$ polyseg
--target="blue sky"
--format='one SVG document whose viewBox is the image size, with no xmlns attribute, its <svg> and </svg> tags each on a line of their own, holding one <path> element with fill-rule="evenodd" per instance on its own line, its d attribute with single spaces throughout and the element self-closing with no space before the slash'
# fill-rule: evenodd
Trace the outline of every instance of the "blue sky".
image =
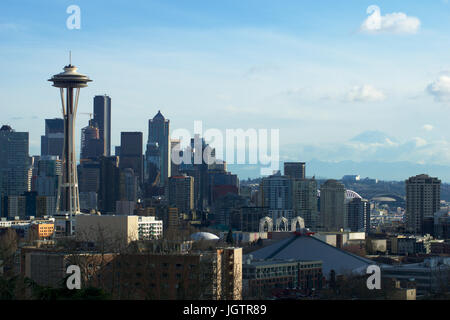
<svg viewBox="0 0 450 320">
<path fill-rule="evenodd" d="M 302 160 L 319 159 L 329 161 L 405 161 L 443 165 L 450 163 L 450 140 L 448 126 L 450 91 L 450 4 L 443 0 L 425 1 L 243 1 L 39 1 L 3 0 L 0 4 L 0 65 L 3 75 L 0 80 L 0 119 L 17 130 L 30 132 L 30 153 L 39 154 L 40 135 L 44 133 L 44 118 L 60 117 L 58 93 L 46 80 L 68 63 L 68 51 L 72 49 L 73 63 L 95 81 L 81 93 L 79 112 L 91 112 L 93 95 L 106 93 L 112 97 L 113 113 L 113 145 L 119 144 L 120 132 L 140 130 L 147 134 L 147 120 L 160 109 L 171 121 L 172 128 L 186 128 L 193 131 L 193 120 L 202 120 L 205 128 L 280 128 L 282 160 Z M 81 8 L 81 30 L 66 29 L 66 8 L 73 3 Z M 365 11 L 374 4 L 380 9 L 380 24 L 375 30 L 363 27 L 370 14 Z M 80 114 L 77 120 L 77 133 L 87 122 L 88 116 Z"/>
</svg>

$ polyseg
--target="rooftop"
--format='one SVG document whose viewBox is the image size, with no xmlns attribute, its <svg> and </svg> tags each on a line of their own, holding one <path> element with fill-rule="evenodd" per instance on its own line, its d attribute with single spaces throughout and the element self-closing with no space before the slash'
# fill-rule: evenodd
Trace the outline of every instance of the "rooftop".
<svg viewBox="0 0 450 320">
<path fill-rule="evenodd" d="M 256 259 L 266 260 L 269 259 L 280 259 L 287 260 L 291 259 L 298 260 L 323 261 L 323 274 L 328 275 L 332 269 L 340 275 L 349 272 L 358 272 L 366 269 L 368 265 L 376 264 L 374 261 L 354 255 L 330 245 L 320 240 L 310 236 L 298 236 L 294 235 L 268 246 L 252 252 L 251 255 Z"/>
</svg>

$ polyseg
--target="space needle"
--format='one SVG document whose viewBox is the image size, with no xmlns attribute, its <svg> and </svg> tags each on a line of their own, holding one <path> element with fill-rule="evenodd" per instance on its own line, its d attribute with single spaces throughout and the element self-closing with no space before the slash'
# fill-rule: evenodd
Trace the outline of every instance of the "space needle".
<svg viewBox="0 0 450 320">
<path fill-rule="evenodd" d="M 69 218 L 64 227 L 66 235 L 73 235 L 73 216 L 80 213 L 80 209 L 78 183 L 76 162 L 75 143 L 75 122 L 78 103 L 80 90 L 82 88 L 87 87 L 87 83 L 93 81 L 87 76 L 77 72 L 77 67 L 73 66 L 70 61 L 69 65 L 64 67 L 64 72 L 55 75 L 47 81 L 53 82 L 53 86 L 59 88 L 61 97 L 62 110 L 64 121 L 64 140 L 62 160 L 62 181 L 60 186 L 56 212 L 58 216 L 65 216 Z"/>
</svg>

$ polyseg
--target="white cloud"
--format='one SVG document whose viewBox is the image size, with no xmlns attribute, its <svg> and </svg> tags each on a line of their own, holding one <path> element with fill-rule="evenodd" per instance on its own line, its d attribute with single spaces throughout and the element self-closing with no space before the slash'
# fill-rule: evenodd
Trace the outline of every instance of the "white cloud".
<svg viewBox="0 0 450 320">
<path fill-rule="evenodd" d="M 412 140 L 414 140 L 416 147 L 422 147 L 426 145 L 427 145 L 427 141 L 425 139 L 418 137 L 416 137 Z"/>
<path fill-rule="evenodd" d="M 397 143 L 393 141 L 388 138 L 385 139 L 387 146 L 398 146 L 398 143 Z"/>
<path fill-rule="evenodd" d="M 432 131 L 434 129 L 433 125 L 427 124 L 425 124 L 422 128 L 427 131 Z"/>
<path fill-rule="evenodd" d="M 375 5 L 372 5 L 367 8 L 367 13 L 369 16 L 362 24 L 359 31 L 366 33 L 382 33 L 405 34 L 412 34 L 417 33 L 420 27 L 421 22 L 418 18 L 414 17 L 410 17 L 405 14 L 401 12 L 395 13 L 389 13 L 383 16 L 381 12 L 379 7 Z"/>
<path fill-rule="evenodd" d="M 441 75 L 438 79 L 429 84 L 427 88 L 427 92 L 433 96 L 434 96 L 435 100 L 438 101 L 450 101 L 450 76 L 446 75 Z"/>
<path fill-rule="evenodd" d="M 320 159 L 324 161 L 341 161 L 350 160 L 358 162 L 365 161 L 391 162 L 406 161 L 416 163 L 423 162 L 429 165 L 447 165 L 450 161 L 450 141 L 446 140 L 426 140 L 420 137 L 414 137 L 405 141 L 398 142 L 394 142 L 393 139 L 384 138 L 380 135 L 380 141 L 367 140 L 369 142 L 359 141 L 358 137 L 342 143 L 326 144 L 301 144 L 288 146 L 290 150 L 295 150 L 295 154 L 301 153 L 306 155 L 310 159 Z M 289 151 L 281 151 L 289 155 Z"/>
<path fill-rule="evenodd" d="M 362 86 L 357 86 L 353 87 L 347 95 L 347 100 L 353 102 L 374 102 L 381 101 L 385 99 L 385 94 L 381 91 L 377 89 L 370 85 L 364 85 Z"/>
</svg>

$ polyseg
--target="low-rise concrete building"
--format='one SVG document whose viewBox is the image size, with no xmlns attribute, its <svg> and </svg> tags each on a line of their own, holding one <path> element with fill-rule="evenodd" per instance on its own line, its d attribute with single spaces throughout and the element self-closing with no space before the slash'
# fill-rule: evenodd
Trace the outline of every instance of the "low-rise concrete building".
<svg viewBox="0 0 450 320">
<path fill-rule="evenodd" d="M 83 214 L 75 216 L 75 235 L 77 240 L 87 242 L 104 242 L 110 245 L 125 245 L 138 240 L 144 240 L 157 239 L 162 237 L 163 228 L 163 224 L 161 220 L 157 220 L 153 217 L 110 215 L 84 215 Z"/>
<path fill-rule="evenodd" d="M 303 291 L 321 289 L 323 284 L 322 261 L 281 260 L 280 259 L 270 260 L 252 260 L 250 255 L 245 257 L 243 265 L 243 293 L 245 298 L 257 299 L 270 296 L 272 290 L 276 288 L 289 288 L 303 290 Z"/>
<path fill-rule="evenodd" d="M 381 265 L 382 273 L 381 271 L 382 278 L 391 279 L 396 279 L 405 285 L 409 282 L 414 282 L 418 293 L 420 294 L 432 292 L 437 292 L 448 282 L 448 278 L 450 275 L 450 258 L 435 257 L 424 260 L 424 262 L 411 264 L 393 265 Z"/>
</svg>

